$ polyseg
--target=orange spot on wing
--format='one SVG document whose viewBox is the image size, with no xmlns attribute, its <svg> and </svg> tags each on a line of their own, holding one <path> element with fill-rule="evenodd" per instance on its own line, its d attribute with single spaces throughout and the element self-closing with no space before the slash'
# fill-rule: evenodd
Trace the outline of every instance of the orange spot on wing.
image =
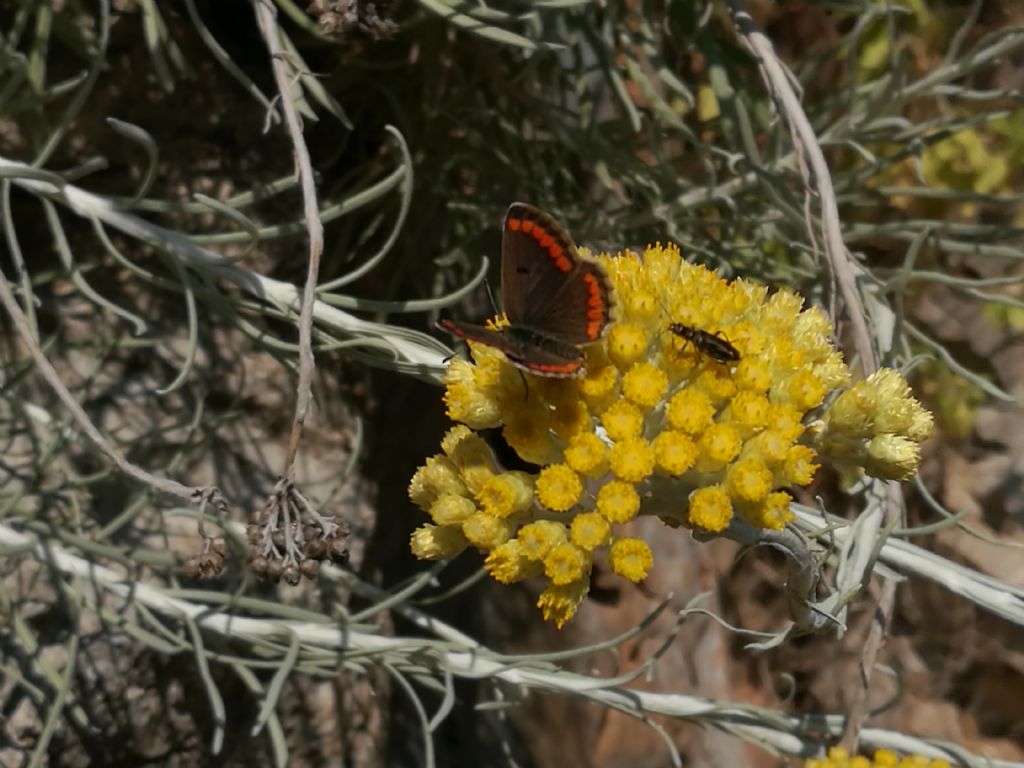
<svg viewBox="0 0 1024 768">
<path fill-rule="evenodd" d="M 547 250 L 550 258 L 555 264 L 558 269 L 564 272 L 569 272 L 572 268 L 572 262 L 565 254 L 562 246 L 552 241 Z"/>
<path fill-rule="evenodd" d="M 529 233 L 533 230 L 535 226 L 534 222 L 527 220 L 522 220 L 521 225 L 521 230 L 525 233 Z"/>
<path fill-rule="evenodd" d="M 533 364 L 529 365 L 530 369 L 542 372 L 557 373 L 569 373 L 577 370 L 581 367 L 582 363 L 578 361 L 564 364 Z"/>
<path fill-rule="evenodd" d="M 550 251 L 555 242 L 554 238 L 550 234 L 546 233 L 541 230 L 536 230 L 534 234 L 538 237 L 538 241 L 541 247 Z"/>
<path fill-rule="evenodd" d="M 603 325 L 601 321 L 593 321 L 587 324 L 587 336 L 591 339 L 597 339 L 599 336 Z"/>
<path fill-rule="evenodd" d="M 596 321 L 600 321 L 604 318 L 604 313 L 603 308 L 597 307 L 591 309 L 587 311 L 587 316 L 589 320 Z"/>
<path fill-rule="evenodd" d="M 510 218 L 506 222 L 506 228 L 511 231 L 517 231 L 521 229 L 523 223 L 522 219 Z"/>
</svg>

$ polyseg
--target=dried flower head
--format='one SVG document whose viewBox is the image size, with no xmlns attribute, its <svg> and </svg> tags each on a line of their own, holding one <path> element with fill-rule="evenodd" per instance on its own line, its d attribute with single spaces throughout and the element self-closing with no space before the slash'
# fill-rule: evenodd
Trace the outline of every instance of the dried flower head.
<svg viewBox="0 0 1024 768">
<path fill-rule="evenodd" d="M 331 518 L 318 514 L 307 499 L 290 481 L 282 479 L 254 522 L 246 527 L 246 536 L 249 552 L 246 561 L 253 572 L 262 578 L 277 582 L 282 580 L 289 585 L 297 585 L 303 577 L 311 579 L 318 577 L 321 563 L 343 564 L 349 559 L 348 526 Z M 431 468 L 425 472 L 435 478 L 432 488 L 437 487 L 450 491 L 464 489 L 463 481 L 454 470 L 431 463 Z M 416 496 L 425 504 L 429 498 L 431 506 L 444 507 L 446 499 L 457 499 L 459 494 L 431 494 Z"/>
</svg>

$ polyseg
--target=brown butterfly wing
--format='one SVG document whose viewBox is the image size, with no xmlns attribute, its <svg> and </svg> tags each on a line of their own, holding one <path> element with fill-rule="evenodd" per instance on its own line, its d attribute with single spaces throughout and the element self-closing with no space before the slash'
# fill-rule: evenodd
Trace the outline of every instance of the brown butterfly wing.
<svg viewBox="0 0 1024 768">
<path fill-rule="evenodd" d="M 525 327 L 539 334 L 573 345 L 589 343 L 600 338 L 608 322 L 612 308 L 612 294 L 607 275 L 597 262 L 582 257 L 568 234 L 553 218 L 533 207 L 522 203 L 513 203 L 506 214 L 503 238 L 502 267 L 502 295 L 504 308 L 512 325 Z"/>
</svg>

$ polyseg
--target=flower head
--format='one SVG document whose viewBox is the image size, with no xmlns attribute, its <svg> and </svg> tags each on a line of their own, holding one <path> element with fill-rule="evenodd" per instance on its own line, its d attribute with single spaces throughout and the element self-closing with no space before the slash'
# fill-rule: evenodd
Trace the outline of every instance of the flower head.
<svg viewBox="0 0 1024 768">
<path fill-rule="evenodd" d="M 647 543 L 639 539 L 631 538 L 623 538 L 615 541 L 610 548 L 609 559 L 613 571 L 619 575 L 633 582 L 642 581 L 648 574 L 653 564 L 653 555 Z"/>
<path fill-rule="evenodd" d="M 906 380 L 897 372 L 890 369 L 881 369 L 840 394 L 824 412 L 812 446 L 841 470 L 849 481 L 864 473 L 884 479 L 904 480 L 916 473 L 920 458 L 919 444 L 930 436 L 933 428 L 933 417 L 911 394 Z"/>
<path fill-rule="evenodd" d="M 875 752 L 872 758 L 860 755 L 850 756 L 847 750 L 840 747 L 830 747 L 825 758 L 809 758 L 804 761 L 804 768 L 952 768 L 947 760 L 940 758 L 930 758 L 923 755 L 908 755 L 901 758 L 897 753 L 887 749 L 880 749 Z"/>
<path fill-rule="evenodd" d="M 513 367 L 498 349 L 471 342 L 474 364 L 453 360 L 445 377 L 448 414 L 460 423 L 442 440 L 442 453 L 427 460 L 410 482 L 409 495 L 433 520 L 413 535 L 413 551 L 422 558 L 448 557 L 470 546 L 486 552 L 485 568 L 504 584 L 535 576 L 547 580 L 537 604 L 545 618 L 561 626 L 572 618 L 588 591 L 593 560 L 603 557 L 617 575 L 632 581 L 643 580 L 654 566 L 651 548 L 625 530 L 639 515 L 655 515 L 667 524 L 716 533 L 725 530 L 736 515 L 757 528 L 778 530 L 793 520 L 787 488 L 810 484 L 822 460 L 885 478 L 903 478 L 917 470 L 920 443 L 931 432 L 931 417 L 914 398 L 901 374 L 884 370 L 843 391 L 851 375 L 831 340 L 834 331 L 825 313 L 786 288 L 775 291 L 746 280 L 726 281 L 710 270 L 684 262 L 675 246 L 658 247 L 596 259 L 609 276 L 619 313 L 601 339 L 585 348 L 586 371 L 576 379 L 541 378 Z M 535 473 L 504 471 L 476 430 L 499 428 L 505 441 L 524 461 L 541 466 Z"/>
</svg>

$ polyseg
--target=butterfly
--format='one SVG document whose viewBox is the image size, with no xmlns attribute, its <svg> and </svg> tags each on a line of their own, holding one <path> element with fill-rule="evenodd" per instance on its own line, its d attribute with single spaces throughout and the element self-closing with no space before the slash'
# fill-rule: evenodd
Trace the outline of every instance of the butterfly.
<svg viewBox="0 0 1024 768">
<path fill-rule="evenodd" d="M 608 327 L 614 308 L 614 299 L 610 281 L 602 266 L 594 259 L 581 255 L 567 232 L 550 216 L 527 204 L 513 203 L 505 215 L 502 244 L 502 305 L 510 325 L 496 329 L 452 320 L 439 320 L 438 327 L 458 337 L 487 345 L 503 352 L 511 364 L 534 374 L 551 377 L 574 377 L 584 374 L 585 356 L 581 346 L 598 341 Z"/>
</svg>

